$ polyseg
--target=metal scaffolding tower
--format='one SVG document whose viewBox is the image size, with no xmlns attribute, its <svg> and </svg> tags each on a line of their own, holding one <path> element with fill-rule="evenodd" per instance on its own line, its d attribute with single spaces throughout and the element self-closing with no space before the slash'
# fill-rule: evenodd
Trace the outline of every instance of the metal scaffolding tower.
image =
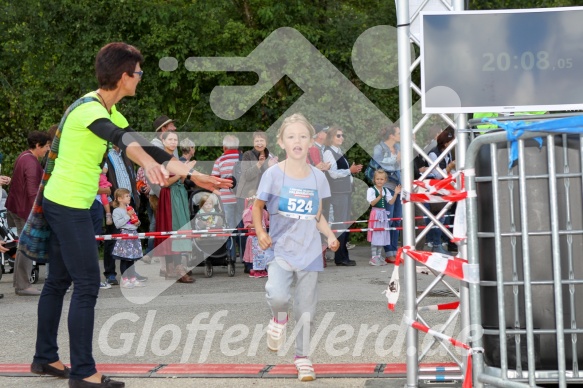
<svg viewBox="0 0 583 388">
<path fill-rule="evenodd" d="M 415 134 L 433 115 L 422 115 L 418 123 L 413 123 L 412 91 L 421 97 L 421 88 L 412 81 L 412 72 L 422 63 L 419 57 L 411 64 L 411 42 L 420 47 L 421 41 L 411 32 L 411 26 L 420 23 L 420 12 L 429 8 L 435 9 L 440 7 L 445 10 L 454 11 L 464 11 L 464 0 L 396 0 L 397 14 L 399 86 L 399 96 L 401 144 L 402 176 L 403 191 L 412 192 L 413 160 L 416 152 L 427 158 L 422 146 L 415 143 Z M 424 322 L 417 309 L 427 291 L 417 298 L 416 262 L 405 254 L 405 272 L 406 296 L 405 319 Z M 417 330 L 409 326 L 406 337 L 407 349 L 406 355 L 407 365 L 407 387 L 417 387 L 421 376 L 419 365 L 426 354 L 426 350 L 420 352 Z M 456 127 L 456 168 L 462 171 L 468 142 L 467 133 L 458 129 L 467 128 L 467 115 L 461 114 L 453 119 L 447 115 L 441 113 L 440 118 L 447 124 Z M 424 207 L 418 203 L 409 202 L 403 204 L 403 246 L 413 247 L 427 232 L 429 228 L 416 235 L 414 215 L 416 206 Z M 459 292 L 448 283 L 447 287 L 460 297 L 460 307 L 447 317 L 441 330 L 454 322 L 458 315 L 462 316 L 460 322 L 462 328 L 469 328 L 468 288 L 466 282 L 460 282 Z M 465 357 L 460 361 L 444 342 L 437 340 L 436 342 L 445 347 L 446 351 L 461 370 L 465 370 Z M 438 217 L 424 213 L 450 237 L 451 234 L 444 225 L 440 223 Z M 466 258 L 466 246 L 463 241 L 459 247 L 459 257 Z M 438 276 L 429 288 L 446 281 Z M 441 155 L 438 160 L 445 156 Z"/>
</svg>

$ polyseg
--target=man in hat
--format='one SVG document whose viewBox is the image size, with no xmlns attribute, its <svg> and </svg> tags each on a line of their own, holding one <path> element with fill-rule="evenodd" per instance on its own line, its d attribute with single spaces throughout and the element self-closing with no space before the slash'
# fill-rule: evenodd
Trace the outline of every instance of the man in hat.
<svg viewBox="0 0 583 388">
<path fill-rule="evenodd" d="M 163 115 L 155 119 L 153 123 L 153 127 L 155 132 L 157 133 L 155 138 L 150 142 L 161 149 L 165 148 L 164 147 L 161 138 L 161 134 L 167 131 L 176 131 L 175 120 L 171 119 L 167 115 Z M 179 156 L 178 153 L 178 149 L 174 149 L 174 155 L 178 160 Z"/>
<path fill-rule="evenodd" d="M 314 126 L 315 131 L 314 140 L 314 145 L 310 147 L 307 158 L 308 158 L 307 162 L 314 166 L 322 171 L 326 171 L 330 169 L 330 163 L 326 163 L 323 161 L 324 143 L 326 139 L 327 131 L 330 127 L 316 124 Z"/>
</svg>

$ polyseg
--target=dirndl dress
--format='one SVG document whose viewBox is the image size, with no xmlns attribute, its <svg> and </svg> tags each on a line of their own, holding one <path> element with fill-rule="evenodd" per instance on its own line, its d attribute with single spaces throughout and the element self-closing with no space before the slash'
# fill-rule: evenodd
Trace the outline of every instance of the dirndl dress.
<svg viewBox="0 0 583 388">
<path fill-rule="evenodd" d="M 131 260 L 137 260 L 141 259 L 143 255 L 141 243 L 140 239 L 124 239 L 122 240 L 117 240 L 113 249 L 112 254 L 116 259 Z M 120 233 L 125 234 L 135 236 L 139 235 L 138 234 L 137 230 L 120 228 Z"/>
<path fill-rule="evenodd" d="M 390 223 L 389 218 L 390 212 L 382 208 L 373 207 L 370 213 L 368 227 L 371 228 L 388 228 Z M 371 243 L 371 245 L 378 246 L 383 246 L 390 245 L 390 230 L 378 231 L 370 231 L 370 229 L 367 233 L 367 241 Z"/>
</svg>

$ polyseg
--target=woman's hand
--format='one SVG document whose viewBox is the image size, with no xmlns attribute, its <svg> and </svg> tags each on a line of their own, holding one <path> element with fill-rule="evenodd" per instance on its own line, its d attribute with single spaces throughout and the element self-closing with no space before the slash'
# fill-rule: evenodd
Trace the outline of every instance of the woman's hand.
<svg viewBox="0 0 583 388">
<path fill-rule="evenodd" d="M 339 242 L 335 236 L 333 235 L 331 236 L 329 236 L 327 241 L 328 245 L 329 248 L 334 252 L 336 252 L 339 248 Z"/>
<path fill-rule="evenodd" d="M 271 237 L 264 231 L 257 234 L 259 245 L 262 250 L 266 250 L 268 248 L 272 246 L 272 242 Z"/>
<path fill-rule="evenodd" d="M 360 172 L 362 170 L 363 166 L 362 164 L 357 165 L 353 162 L 351 166 L 350 165 L 350 170 L 351 174 L 354 174 Z"/>
<path fill-rule="evenodd" d="M 0 175 L 0 185 L 9 185 L 11 181 L 11 178 L 7 176 L 4 176 Z"/>
<path fill-rule="evenodd" d="M 260 169 L 264 163 L 266 159 L 264 153 L 262 152 L 259 156 L 257 164 L 257 168 L 259 168 Z"/>
<path fill-rule="evenodd" d="M 278 158 L 276 157 L 271 157 L 273 158 L 269 158 L 268 162 L 268 166 L 271 167 L 276 164 L 278 163 Z"/>
<path fill-rule="evenodd" d="M 3 253 L 8 252 L 9 250 L 9 249 L 4 247 L 4 241 L 0 241 L 0 252 Z"/>
<path fill-rule="evenodd" d="M 223 188 L 232 188 L 232 180 L 228 179 L 220 178 L 203 174 L 192 174 L 191 179 L 196 185 L 209 191 L 214 192 L 218 189 Z"/>
<path fill-rule="evenodd" d="M 447 165 L 446 170 L 448 173 L 455 169 L 456 163 L 457 162 L 453 161 L 451 162 Z"/>
<path fill-rule="evenodd" d="M 147 177 L 152 184 L 157 184 L 162 186 L 166 186 L 168 182 L 169 174 L 165 167 L 155 162 L 153 162 L 146 165 L 142 167 L 144 167 L 144 171 Z"/>
<path fill-rule="evenodd" d="M 185 163 L 187 167 L 188 167 L 190 171 L 191 170 L 193 169 L 197 161 L 196 160 L 190 161 Z"/>
</svg>

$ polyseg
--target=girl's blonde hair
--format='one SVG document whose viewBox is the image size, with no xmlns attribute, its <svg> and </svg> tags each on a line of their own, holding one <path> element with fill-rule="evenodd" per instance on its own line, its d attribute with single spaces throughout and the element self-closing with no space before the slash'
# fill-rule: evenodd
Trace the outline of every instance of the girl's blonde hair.
<svg viewBox="0 0 583 388">
<path fill-rule="evenodd" d="M 388 179 L 388 175 L 386 171 L 382 169 L 376 169 L 374 172 L 373 177 L 373 181 L 377 176 L 378 175 L 384 175 L 386 181 Z"/>
<path fill-rule="evenodd" d="M 122 197 L 126 194 L 130 194 L 131 197 L 131 195 L 130 191 L 124 188 L 118 188 L 114 193 L 114 199 L 111 204 L 112 207 L 115 208 L 119 207 L 120 204 L 119 203 L 118 198 Z"/>
<path fill-rule="evenodd" d="M 217 201 L 215 201 L 215 197 L 216 198 L 214 194 L 204 194 L 206 195 L 202 195 L 200 199 L 199 207 L 202 208 L 207 201 L 211 201 L 213 205 L 213 208 L 217 203 Z"/>
<path fill-rule="evenodd" d="M 300 113 L 296 113 L 284 119 L 278 131 L 277 136 L 277 140 L 283 140 L 283 134 L 286 128 L 290 125 L 295 123 L 299 123 L 303 124 L 307 128 L 309 132 L 310 138 L 313 138 L 315 134 L 315 129 L 305 117 Z"/>
</svg>

